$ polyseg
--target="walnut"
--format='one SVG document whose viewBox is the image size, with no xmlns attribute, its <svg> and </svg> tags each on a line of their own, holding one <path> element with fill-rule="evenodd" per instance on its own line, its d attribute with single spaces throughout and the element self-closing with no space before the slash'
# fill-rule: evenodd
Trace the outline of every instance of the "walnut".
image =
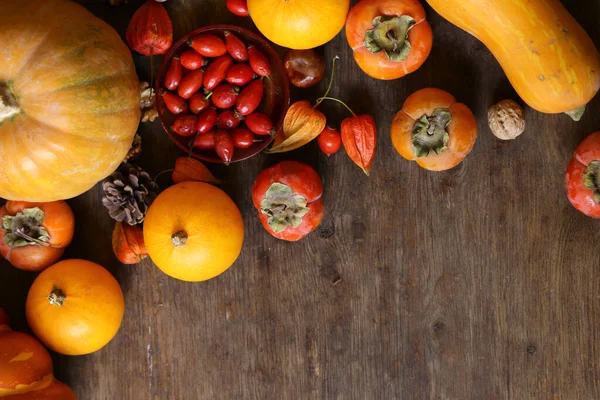
<svg viewBox="0 0 600 400">
<path fill-rule="evenodd" d="M 147 82 L 140 82 L 140 106 L 142 110 L 142 122 L 152 122 L 159 116 L 155 108 L 155 93 L 154 91 Z"/>
<path fill-rule="evenodd" d="M 525 127 L 524 110 L 519 104 L 512 100 L 503 100 L 489 108 L 488 113 L 488 124 L 493 134 L 498 138 L 504 140 L 509 140 L 514 139 L 523 133 Z"/>
</svg>

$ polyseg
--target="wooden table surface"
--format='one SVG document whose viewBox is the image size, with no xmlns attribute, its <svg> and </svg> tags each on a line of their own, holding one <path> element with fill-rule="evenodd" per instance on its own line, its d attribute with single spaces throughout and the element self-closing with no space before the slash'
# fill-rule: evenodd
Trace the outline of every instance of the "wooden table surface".
<svg viewBox="0 0 600 400">
<path fill-rule="evenodd" d="M 428 61 L 413 75 L 391 82 L 376 81 L 363 74 L 355 64 L 343 32 L 319 51 L 330 60 L 335 54 L 341 57 L 332 95 L 347 100 L 356 111 L 374 115 L 378 124 L 378 148 L 371 176 L 367 178 L 343 152 L 326 159 L 314 142 L 294 152 L 276 156 L 260 155 L 242 163 L 212 168 L 243 213 L 246 233 L 242 254 L 231 269 L 211 281 L 189 284 L 166 277 L 148 260 L 137 266 L 121 266 L 112 254 L 110 239 L 113 223 L 101 203 L 101 185 L 70 201 L 77 219 L 76 238 L 66 253 L 66 258 L 85 258 L 104 265 L 117 277 L 125 293 L 126 313 L 120 332 L 108 346 L 89 356 L 74 357 L 54 356 L 57 377 L 71 385 L 81 400 L 290 399 L 600 399 L 600 281 L 599 222 L 579 214 L 567 201 L 564 186 L 565 168 L 578 142 L 600 127 L 600 99 L 594 99 L 579 124 L 562 115 L 543 115 L 526 107 L 526 132 L 515 141 L 503 142 L 493 137 L 486 123 L 486 108 L 504 97 L 518 99 L 495 59 L 482 44 L 426 7 L 434 33 L 434 46 Z M 479 136 L 472 153 L 456 169 L 441 173 L 428 172 L 401 158 L 392 148 L 388 130 L 393 116 L 410 93 L 427 86 L 444 88 L 470 107 L 478 118 Z M 264 168 L 287 158 L 308 162 L 322 175 L 326 216 L 320 228 L 299 243 L 280 242 L 264 232 L 251 203 L 250 189 L 256 176 Z M 218 23 L 233 23 L 252 28 L 252 21 L 228 14 L 223 0 L 171 0 L 165 4 L 173 20 L 176 40 L 197 27 Z M 23 306 L 34 275 L 0 263 L 0 306 L 7 310 L 16 329 L 27 331 Z M 180 152 L 156 123 L 141 126 L 144 149 L 140 164 L 152 174 L 170 168 Z M 564 0 L 564 4 L 600 46 L 600 0 Z M 142 1 L 132 0 L 116 9 L 99 0 L 79 1 L 124 34 L 128 20 Z M 346 113 L 337 104 L 322 104 L 330 122 L 339 123 Z M 315 89 L 294 92 L 294 98 L 314 99 L 327 86 L 324 81 Z M 149 79 L 149 59 L 134 57 L 141 79 Z"/>
</svg>

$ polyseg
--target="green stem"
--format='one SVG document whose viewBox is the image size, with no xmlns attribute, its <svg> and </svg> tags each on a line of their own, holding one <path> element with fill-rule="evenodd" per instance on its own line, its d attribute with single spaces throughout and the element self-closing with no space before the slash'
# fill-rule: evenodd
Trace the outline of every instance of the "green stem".
<svg viewBox="0 0 600 400">
<path fill-rule="evenodd" d="M 330 97 L 325 97 L 325 96 L 318 99 L 316 100 L 319 101 L 320 99 L 321 103 L 323 100 L 328 100 L 335 101 L 341 104 L 355 117 L 356 117 L 356 115 L 348 105 L 347 105 L 342 101 L 338 99 Z"/>
<path fill-rule="evenodd" d="M 332 61 L 332 69 L 331 76 L 328 87 L 324 95 L 320 98 L 322 100 L 317 99 L 317 101 L 313 108 L 314 109 L 319 106 L 319 105 L 323 100 L 323 99 L 327 97 L 331 89 L 335 74 L 335 64 L 337 59 L 338 61 L 339 57 L 339 56 L 335 55 Z"/>
<path fill-rule="evenodd" d="M 579 108 L 564 112 L 570 117 L 576 122 L 580 121 L 585 111 L 586 107 L 586 105 L 583 105 L 585 106 Z"/>
</svg>

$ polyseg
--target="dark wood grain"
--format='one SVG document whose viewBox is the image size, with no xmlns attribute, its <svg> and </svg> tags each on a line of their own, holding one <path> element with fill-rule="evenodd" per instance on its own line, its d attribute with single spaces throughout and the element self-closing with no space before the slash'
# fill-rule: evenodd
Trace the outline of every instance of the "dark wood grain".
<svg viewBox="0 0 600 400">
<path fill-rule="evenodd" d="M 136 266 L 121 266 L 111 253 L 110 236 L 113 224 L 102 206 L 100 185 L 70 202 L 77 216 L 77 237 L 65 256 L 86 258 L 108 267 L 120 281 L 126 297 L 126 316 L 118 336 L 106 347 L 93 355 L 81 357 L 55 356 L 57 376 L 71 385 L 81 400 L 201 399 L 600 399 L 600 335 L 599 222 L 580 215 L 566 200 L 563 173 L 575 147 L 586 135 L 600 128 L 600 100 L 594 99 L 582 121 L 576 124 L 564 115 L 544 115 L 526 108 L 527 130 L 518 140 L 504 143 L 494 138 L 486 124 L 486 109 L 501 98 L 517 98 L 497 62 L 482 44 L 426 8 L 434 31 L 434 48 L 424 67 L 406 78 L 391 82 L 375 81 L 359 71 L 342 33 L 319 51 L 329 59 L 339 54 L 339 74 L 331 94 L 346 99 L 357 112 L 374 114 L 378 124 L 378 149 L 371 177 L 366 177 L 342 152 L 328 159 L 320 154 L 314 142 L 294 152 L 276 156 L 261 155 L 230 167 L 211 167 L 243 213 L 247 236 L 241 257 L 227 273 L 205 283 L 190 284 L 167 278 L 148 261 Z M 400 158 L 391 146 L 388 129 L 393 116 L 410 92 L 429 86 L 444 88 L 470 107 L 478 117 L 479 136 L 473 151 L 459 167 L 444 173 L 430 173 Z M 286 158 L 307 161 L 319 171 L 325 185 L 326 216 L 320 228 L 300 243 L 286 243 L 270 237 L 260 225 L 250 199 L 252 181 L 262 169 Z M 252 28 L 252 21 L 229 15 L 222 0 L 171 0 L 165 4 L 173 20 L 176 39 L 195 28 L 216 23 L 233 23 Z M 6 309 L 18 329 L 27 330 L 24 314 L 25 295 L 35 275 L 15 270 L 4 261 L 0 265 L 0 306 Z M 171 167 L 178 152 L 157 123 L 140 127 L 145 149 L 140 164 L 154 174 Z M 564 0 L 565 5 L 600 46 L 599 1 Z M 80 1 L 94 13 L 111 24 L 122 34 L 140 0 L 115 9 L 100 1 Z M 346 114 L 337 104 L 322 105 L 330 121 L 338 124 Z M 326 88 L 324 81 L 316 89 L 294 92 L 295 97 L 313 99 Z M 136 56 L 140 78 L 149 79 L 149 61 Z"/>
</svg>

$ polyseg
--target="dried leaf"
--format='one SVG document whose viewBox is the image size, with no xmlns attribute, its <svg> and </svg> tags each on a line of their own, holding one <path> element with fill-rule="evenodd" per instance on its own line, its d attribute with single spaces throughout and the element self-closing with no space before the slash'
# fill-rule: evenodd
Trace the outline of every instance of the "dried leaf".
<svg viewBox="0 0 600 400">
<path fill-rule="evenodd" d="M 276 137 L 273 146 L 266 153 L 278 153 L 287 152 L 298 148 L 308 143 L 319 135 L 325 127 L 326 123 L 326 118 L 324 114 L 313 108 L 308 101 L 298 101 L 290 106 L 285 116 L 283 126 Z"/>
<path fill-rule="evenodd" d="M 189 157 L 178 157 L 176 160 L 172 176 L 173 181 L 176 183 L 187 181 L 197 181 L 215 184 L 221 184 L 220 180 L 213 176 L 209 169 L 204 164 L 197 160 Z"/>
</svg>

